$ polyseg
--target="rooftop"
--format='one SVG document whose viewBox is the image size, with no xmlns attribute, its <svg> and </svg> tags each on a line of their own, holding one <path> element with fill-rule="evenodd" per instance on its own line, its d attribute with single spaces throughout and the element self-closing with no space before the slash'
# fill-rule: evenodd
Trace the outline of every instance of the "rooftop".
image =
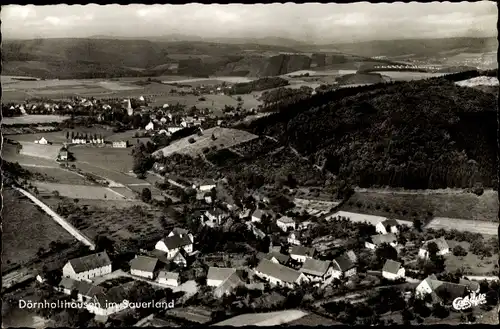
<svg viewBox="0 0 500 329">
<path fill-rule="evenodd" d="M 138 256 L 131 261 L 130 264 L 131 269 L 136 270 L 147 272 L 154 272 L 155 269 L 158 261 L 158 259 L 146 256 Z"/>
<path fill-rule="evenodd" d="M 393 260 L 388 259 L 385 263 L 383 267 L 383 272 L 389 272 L 387 273 L 397 274 L 399 270 L 401 267 L 401 263 Z"/>
<path fill-rule="evenodd" d="M 111 261 L 109 257 L 105 251 L 98 253 L 70 260 L 69 262 L 76 273 L 80 273 L 107 266 L 111 265 Z"/>
<path fill-rule="evenodd" d="M 255 270 L 262 273 L 288 283 L 294 283 L 300 278 L 301 272 L 295 270 L 287 267 L 283 265 L 275 263 L 265 259 L 263 259 L 259 264 Z"/>
<path fill-rule="evenodd" d="M 310 258 L 307 258 L 300 270 L 299 271 L 310 275 L 321 276 L 325 275 L 328 269 L 331 265 L 331 261 L 323 261 Z"/>
</svg>

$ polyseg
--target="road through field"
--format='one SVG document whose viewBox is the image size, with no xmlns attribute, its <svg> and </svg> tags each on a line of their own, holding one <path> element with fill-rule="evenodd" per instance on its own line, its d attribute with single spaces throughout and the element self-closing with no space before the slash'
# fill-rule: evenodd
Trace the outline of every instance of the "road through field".
<svg viewBox="0 0 500 329">
<path fill-rule="evenodd" d="M 78 240 L 90 247 L 91 251 L 95 249 L 95 246 L 93 242 L 72 225 L 70 224 L 63 218 L 56 213 L 45 204 L 30 193 L 20 188 L 14 187 L 14 188 L 27 197 L 33 202 L 37 205 L 50 216 L 60 225 L 65 229 Z"/>
</svg>

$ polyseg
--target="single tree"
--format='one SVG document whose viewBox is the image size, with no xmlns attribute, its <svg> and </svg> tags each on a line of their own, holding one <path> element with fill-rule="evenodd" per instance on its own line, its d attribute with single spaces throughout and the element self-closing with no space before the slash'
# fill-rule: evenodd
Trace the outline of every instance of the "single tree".
<svg viewBox="0 0 500 329">
<path fill-rule="evenodd" d="M 141 197 L 142 201 L 148 203 L 151 201 L 152 197 L 151 190 L 149 188 L 145 188 L 142 190 Z"/>
</svg>

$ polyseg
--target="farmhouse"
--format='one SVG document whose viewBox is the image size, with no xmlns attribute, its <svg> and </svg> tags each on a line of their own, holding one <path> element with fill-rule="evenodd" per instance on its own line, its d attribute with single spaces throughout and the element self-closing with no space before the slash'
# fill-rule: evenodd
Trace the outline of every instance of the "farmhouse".
<svg viewBox="0 0 500 329">
<path fill-rule="evenodd" d="M 398 246 L 397 245 L 397 238 L 395 234 L 393 233 L 388 233 L 386 234 L 380 234 L 371 236 L 369 240 L 365 242 L 365 247 L 369 248 L 370 249 L 375 249 L 385 243 L 389 244 L 394 247 Z"/>
<path fill-rule="evenodd" d="M 450 302 L 459 297 L 463 297 L 471 292 L 479 290 L 479 283 L 461 279 L 459 283 L 452 283 L 438 280 L 434 274 L 428 277 L 424 280 L 417 286 L 415 295 L 419 298 L 424 298 L 425 296 L 430 294 L 434 302 L 442 302 L 444 299 Z"/>
<path fill-rule="evenodd" d="M 93 285 L 90 283 L 83 281 L 78 281 L 67 277 L 63 277 L 60 282 L 56 288 L 59 291 L 70 296 L 75 293 L 74 297 L 79 301 L 88 301 L 97 293 L 105 290 L 102 287 Z"/>
<path fill-rule="evenodd" d="M 175 235 L 179 235 L 180 237 L 184 237 L 182 236 L 187 235 L 193 244 L 194 242 L 194 236 L 187 230 L 182 228 L 176 227 L 174 227 L 172 231 L 169 233 L 168 237 L 174 236 Z"/>
<path fill-rule="evenodd" d="M 205 192 L 210 191 L 214 188 L 216 187 L 216 182 L 212 179 L 208 179 L 204 180 L 197 185 L 193 185 L 193 188 L 197 189 L 202 192 Z"/>
<path fill-rule="evenodd" d="M 429 257 L 429 246 L 431 243 L 435 243 L 437 247 L 437 250 L 436 255 L 440 256 L 444 256 L 450 252 L 448 244 L 444 238 L 445 237 L 441 237 L 436 239 L 430 240 L 425 242 L 421 248 L 419 250 L 418 256 L 421 258 L 425 259 Z"/>
<path fill-rule="evenodd" d="M 66 147 L 62 147 L 59 152 L 58 155 L 57 159 L 60 161 L 67 161 L 68 159 L 68 151 Z"/>
<path fill-rule="evenodd" d="M 140 255 L 135 257 L 130 263 L 130 270 L 131 274 L 142 277 L 152 279 L 154 278 L 154 273 L 157 267 L 158 259 L 152 257 L 144 256 Z"/>
<path fill-rule="evenodd" d="M 259 258 L 264 259 L 266 259 L 270 261 L 278 264 L 287 265 L 290 259 L 290 256 L 286 255 L 276 251 L 270 251 L 269 253 L 265 254 L 259 254 Z"/>
<path fill-rule="evenodd" d="M 205 212 L 204 216 L 205 218 L 202 217 L 201 221 L 202 225 L 208 226 L 211 227 L 216 227 L 222 225 L 223 220 L 227 218 L 229 216 L 225 212 L 218 208 L 214 208 Z"/>
<path fill-rule="evenodd" d="M 164 284 L 172 286 L 179 286 L 179 274 L 177 273 L 164 271 L 160 271 L 158 277 L 158 282 Z"/>
<path fill-rule="evenodd" d="M 258 276 L 274 285 L 286 286 L 293 289 L 295 285 L 300 285 L 301 283 L 309 281 L 305 274 L 295 270 L 268 260 L 263 259 L 255 269 L 255 274 Z"/>
<path fill-rule="evenodd" d="M 349 277 L 355 275 L 357 272 L 357 268 L 355 264 L 349 258 L 347 254 L 345 254 L 335 258 L 332 262 L 333 266 L 332 276 L 335 278 L 345 277 Z"/>
<path fill-rule="evenodd" d="M 170 260 L 172 262 L 176 264 L 177 266 L 182 267 L 186 267 L 187 265 L 187 255 L 184 249 L 180 249 Z"/>
<path fill-rule="evenodd" d="M 376 226 L 376 232 L 380 234 L 384 234 L 391 233 L 397 234 L 399 233 L 398 226 L 398 222 L 394 219 L 386 219 L 386 220 L 379 222 Z"/>
<path fill-rule="evenodd" d="M 296 225 L 295 221 L 291 218 L 286 216 L 282 216 L 282 217 L 278 219 L 276 223 L 279 228 L 285 232 L 288 232 L 291 228 L 291 230 L 295 230 L 296 229 Z"/>
<path fill-rule="evenodd" d="M 382 276 L 387 279 L 390 280 L 395 280 L 406 277 L 405 276 L 405 269 L 400 265 L 403 265 L 399 262 L 392 260 L 388 259 L 385 263 L 382 270 Z"/>
<path fill-rule="evenodd" d="M 227 279 L 232 275 L 236 273 L 236 269 L 232 268 L 213 267 L 209 267 L 209 269 L 207 275 L 207 286 L 217 287 L 219 286 Z"/>
<path fill-rule="evenodd" d="M 45 145 L 49 144 L 48 143 L 48 141 L 43 137 L 42 136 L 39 140 L 35 140 L 35 143 Z"/>
<path fill-rule="evenodd" d="M 253 213 L 251 217 L 251 221 L 254 222 L 261 222 L 262 219 L 265 214 L 262 210 L 258 209 L 256 209 Z"/>
<path fill-rule="evenodd" d="M 130 145 L 128 145 L 128 141 L 116 141 L 112 142 L 112 147 L 115 148 L 126 148 Z"/>
<path fill-rule="evenodd" d="M 310 258 L 305 260 L 305 261 L 299 271 L 305 274 L 308 279 L 313 282 L 323 282 L 333 274 L 333 269 L 331 261 L 323 261 Z"/>
<path fill-rule="evenodd" d="M 220 298 L 233 292 L 235 288 L 239 286 L 243 286 L 244 282 L 240 278 L 236 270 L 232 270 L 230 275 L 221 282 L 215 289 L 213 293 L 216 298 Z M 230 273 L 229 271 L 225 272 L 219 272 L 219 278 L 222 278 L 224 274 Z M 211 278 L 214 278 L 214 273 L 212 270 Z M 210 273 L 210 268 L 209 271 Z"/>
<path fill-rule="evenodd" d="M 189 236 L 189 234 L 174 234 L 166 237 L 157 242 L 154 248 L 161 251 L 167 253 L 167 259 L 172 259 L 181 249 L 189 253 L 193 252 L 193 244 L 192 237 Z"/>
<path fill-rule="evenodd" d="M 292 245 L 301 245 L 300 238 L 301 240 L 301 233 L 298 231 L 293 231 L 292 233 L 291 231 L 287 238 L 288 243 Z"/>
<path fill-rule="evenodd" d="M 299 246 L 295 245 L 290 248 L 290 257 L 296 261 L 300 263 L 304 263 L 305 262 L 307 258 L 313 258 L 316 252 L 315 248 L 311 247 Z"/>
<path fill-rule="evenodd" d="M 127 296 L 125 290 L 120 286 L 110 288 L 107 292 L 99 292 L 94 295 L 91 303 L 88 303 L 86 306 L 87 310 L 91 313 L 102 316 L 108 316 L 112 314 L 116 313 L 127 308 L 129 306 L 124 302 Z"/>
<path fill-rule="evenodd" d="M 90 255 L 70 260 L 64 265 L 63 270 L 63 276 L 69 278 L 76 280 L 83 280 L 90 281 L 90 279 L 94 277 L 101 276 L 111 273 L 112 269 L 111 261 L 109 257 L 106 252 L 102 252 Z"/>
</svg>

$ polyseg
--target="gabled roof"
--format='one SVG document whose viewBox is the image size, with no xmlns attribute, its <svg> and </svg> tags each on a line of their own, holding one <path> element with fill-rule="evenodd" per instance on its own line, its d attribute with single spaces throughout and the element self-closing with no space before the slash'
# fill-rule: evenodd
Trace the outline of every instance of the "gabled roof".
<svg viewBox="0 0 500 329">
<path fill-rule="evenodd" d="M 207 274 L 207 280 L 215 280 L 224 281 L 228 278 L 234 273 L 236 273 L 236 269 L 232 268 L 228 268 L 210 267 Z"/>
<path fill-rule="evenodd" d="M 80 294 L 84 296 L 90 297 L 94 296 L 91 294 L 99 291 L 104 290 L 104 288 L 95 286 L 88 282 L 84 281 L 80 281 L 69 278 L 63 277 L 58 285 L 60 287 L 67 289 L 71 291 L 75 290 Z"/>
<path fill-rule="evenodd" d="M 265 259 L 263 259 L 259 264 L 255 270 L 262 273 L 288 283 L 294 283 L 300 278 L 301 272 L 295 270 L 287 267 L 283 265 L 275 263 Z"/>
<path fill-rule="evenodd" d="M 168 249 L 171 250 L 178 249 L 188 245 L 193 244 L 192 243 L 188 235 L 181 235 L 175 234 L 172 236 L 163 238 L 162 240 L 165 244 Z"/>
<path fill-rule="evenodd" d="M 187 234 L 185 235 L 189 234 L 189 231 L 186 229 L 178 227 L 174 227 L 171 232 L 172 233 L 173 233 L 177 235 L 182 235 Z"/>
<path fill-rule="evenodd" d="M 293 219 L 287 216 L 283 216 L 277 220 L 283 223 L 290 224 L 295 223 Z"/>
<path fill-rule="evenodd" d="M 348 256 L 344 254 L 339 256 L 334 259 L 333 263 L 337 270 L 342 271 L 340 272 L 345 272 L 357 266 L 350 260 Z"/>
<path fill-rule="evenodd" d="M 88 271 L 106 266 L 111 265 L 111 261 L 109 257 L 105 251 L 98 253 L 70 260 L 69 262 L 76 273 L 80 273 Z"/>
<path fill-rule="evenodd" d="M 253 212 L 252 217 L 256 217 L 257 218 L 262 219 L 262 218 L 265 213 L 260 209 L 257 209 Z"/>
<path fill-rule="evenodd" d="M 316 250 L 312 247 L 298 246 L 295 246 L 295 245 L 291 247 L 290 252 L 291 255 L 307 256 L 312 257 L 314 256 Z"/>
<path fill-rule="evenodd" d="M 421 248 L 421 249 L 426 250 L 428 250 L 428 245 L 432 242 L 436 243 L 437 246 L 440 251 L 447 249 L 449 249 L 449 246 L 444 237 L 440 237 L 440 238 L 429 240 L 425 242 L 424 243 Z"/>
<path fill-rule="evenodd" d="M 243 282 L 240 278 L 236 272 L 235 272 L 229 276 L 221 285 L 215 289 L 219 291 L 225 293 L 230 291 L 238 286 L 243 284 Z"/>
<path fill-rule="evenodd" d="M 264 256 L 264 259 L 271 260 L 272 258 L 276 258 L 276 261 L 277 259 L 279 263 L 284 264 L 288 263 L 290 257 L 289 255 L 285 255 L 278 252 L 270 251 L 272 252 L 270 252 Z"/>
<path fill-rule="evenodd" d="M 178 280 L 179 278 L 179 273 L 163 271 L 160 271 L 158 277 L 158 279 L 164 279 L 168 280 L 169 279 Z"/>
<path fill-rule="evenodd" d="M 304 273 L 307 274 L 317 276 L 324 276 L 331 265 L 331 261 L 323 261 L 310 258 L 309 259 L 308 257 L 299 271 Z"/>
<path fill-rule="evenodd" d="M 397 238 L 395 234 L 393 233 L 390 233 L 386 234 L 379 234 L 371 236 L 371 240 L 373 244 L 378 245 L 380 245 L 384 243 L 389 243 L 396 242 L 397 240 Z"/>
<path fill-rule="evenodd" d="M 452 283 L 438 280 L 435 275 L 431 275 L 424 280 L 429 286 L 436 297 L 443 298 L 447 295 L 452 300 L 459 297 L 462 297 L 468 293 L 469 289 L 468 285 Z"/>
<path fill-rule="evenodd" d="M 401 263 L 393 260 L 388 259 L 385 263 L 383 268 L 382 271 L 394 274 L 397 274 L 399 270 L 401 267 Z"/>
<path fill-rule="evenodd" d="M 146 272 L 154 272 L 155 269 L 158 261 L 158 259 L 146 256 L 138 256 L 131 261 L 130 264 L 131 269 L 138 270 Z"/>
<path fill-rule="evenodd" d="M 204 179 L 197 185 L 201 186 L 214 185 L 216 185 L 216 183 L 214 179 Z"/>
</svg>

